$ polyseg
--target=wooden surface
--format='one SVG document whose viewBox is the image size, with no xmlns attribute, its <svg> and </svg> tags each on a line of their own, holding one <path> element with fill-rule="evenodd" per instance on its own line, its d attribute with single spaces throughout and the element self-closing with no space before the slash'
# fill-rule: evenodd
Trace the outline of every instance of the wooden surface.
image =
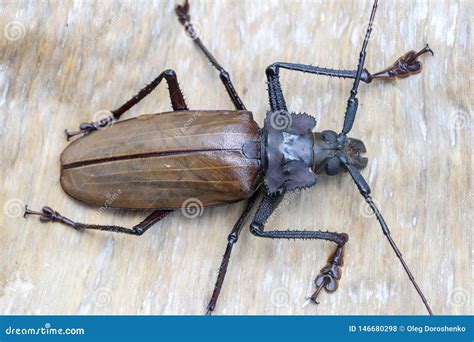
<svg viewBox="0 0 474 342">
<path fill-rule="evenodd" d="M 1 157 L 0 314 L 202 314 L 209 298 L 228 234 L 244 203 L 204 210 L 200 217 L 191 220 L 176 212 L 141 237 L 99 232 L 80 233 L 58 224 L 41 224 L 36 217 L 21 218 L 24 203 L 35 209 L 47 204 L 77 221 L 133 226 L 149 213 L 118 211 L 84 205 L 68 197 L 59 186 L 59 155 L 67 145 L 64 128 L 75 130 L 81 122 L 90 121 L 99 110 L 116 108 L 161 71 L 172 67 L 177 73 L 191 109 L 229 109 L 233 108 L 217 75 L 183 31 L 173 13 L 174 1 L 30 2 L 1 2 L 0 12 L 0 99 Z M 363 171 L 400 248 L 436 314 L 472 314 L 472 230 L 473 226 L 471 72 L 470 1 L 380 1 L 366 62 L 369 71 L 378 71 L 410 49 L 421 49 L 428 41 L 436 56 L 423 58 L 425 67 L 423 74 L 401 81 L 360 85 L 360 111 L 350 136 L 362 139 L 368 148 L 369 166 Z M 256 238 L 245 228 L 235 249 L 216 312 L 222 314 L 425 314 L 425 309 L 373 217 L 369 215 L 348 175 L 321 178 L 313 189 L 290 196 L 276 216 L 270 220 L 272 228 L 326 229 L 349 233 L 343 277 L 338 290 L 332 294 L 322 293 L 320 306 L 305 303 L 305 297 L 313 292 L 312 281 L 334 248 L 331 243 L 316 241 L 274 241 Z M 264 68 L 274 61 L 298 62 L 337 68 L 354 69 L 370 11 L 370 1 L 192 1 L 190 13 L 201 38 L 230 72 L 238 91 L 260 125 L 268 106 Z M 341 128 L 346 99 L 352 82 L 282 71 L 282 81 L 290 110 L 307 112 L 318 119 L 317 130 Z M 161 87 L 124 117 L 170 110 L 166 86 Z"/>
</svg>

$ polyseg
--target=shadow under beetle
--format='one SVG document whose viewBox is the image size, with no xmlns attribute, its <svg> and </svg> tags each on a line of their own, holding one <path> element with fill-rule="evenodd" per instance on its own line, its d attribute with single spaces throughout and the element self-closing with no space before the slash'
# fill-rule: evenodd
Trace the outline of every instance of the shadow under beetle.
<svg viewBox="0 0 474 342">
<path fill-rule="evenodd" d="M 79 230 L 90 229 L 140 235 L 171 212 L 184 206 L 187 200 L 194 200 L 206 207 L 247 200 L 247 205 L 231 231 L 210 302 L 207 307 L 208 315 L 214 310 L 224 280 L 232 249 L 247 218 L 259 196 L 263 194 L 249 230 L 258 237 L 277 239 L 320 239 L 335 242 L 336 248 L 314 281 L 316 289 L 310 300 L 315 303 L 321 290 L 335 292 L 342 274 L 344 247 L 348 240 L 348 234 L 324 231 L 269 230 L 265 224 L 284 196 L 286 192 L 314 186 L 319 172 L 334 176 L 344 170 L 349 173 L 359 191 L 374 213 L 383 231 L 430 314 L 430 307 L 391 236 L 385 220 L 371 198 L 369 186 L 359 171 L 367 165 L 367 159 L 361 156 L 367 150 L 361 140 L 346 137 L 354 123 L 358 106 L 357 92 L 360 82 L 370 83 L 375 80 L 388 80 L 407 77 L 421 71 L 420 55 L 432 51 L 427 45 L 418 52 L 409 51 L 387 68 L 373 75 L 364 68 L 366 52 L 378 1 L 374 2 L 356 70 L 338 70 L 293 63 L 272 63 L 266 70 L 270 108 L 266 115 L 263 129 L 258 127 L 232 84 L 229 74 L 203 44 L 193 28 L 189 13 L 188 0 L 175 8 L 178 19 L 197 46 L 216 69 L 236 110 L 228 111 L 197 111 L 188 109 L 174 71 L 166 70 L 123 105 L 112 111 L 110 117 L 94 122 L 81 124 L 78 132 L 66 132 L 68 139 L 77 135 L 83 135 L 68 146 L 61 155 L 61 185 L 65 192 L 76 199 L 90 204 L 103 205 L 119 187 L 122 193 L 111 201 L 109 207 L 142 209 L 153 208 L 153 212 L 133 228 L 79 223 L 66 218 L 49 207 L 44 207 L 38 212 L 25 208 L 25 216 L 29 214 L 40 215 L 41 222 L 60 222 Z M 279 78 L 280 69 L 284 69 L 326 76 L 354 79 L 347 103 L 343 126 L 340 133 L 328 130 L 318 133 L 311 132 L 317 123 L 314 118 L 305 113 L 288 112 Z M 111 124 L 150 93 L 164 79 L 168 83 L 173 112 L 145 115 Z"/>
</svg>

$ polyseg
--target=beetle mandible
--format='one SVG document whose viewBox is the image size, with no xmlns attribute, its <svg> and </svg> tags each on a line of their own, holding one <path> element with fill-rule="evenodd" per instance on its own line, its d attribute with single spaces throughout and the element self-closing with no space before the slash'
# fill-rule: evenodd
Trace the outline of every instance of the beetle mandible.
<svg viewBox="0 0 474 342">
<path fill-rule="evenodd" d="M 91 229 L 129 234 L 138 236 L 189 200 L 194 198 L 205 206 L 215 206 L 247 199 L 245 209 L 231 231 L 211 298 L 207 308 L 207 315 L 214 311 L 227 269 L 232 249 L 250 212 L 262 195 L 255 214 L 250 225 L 250 230 L 255 236 L 274 239 L 321 239 L 336 243 L 336 248 L 314 281 L 316 289 L 310 300 L 315 303 L 322 288 L 331 293 L 336 290 L 341 276 L 344 247 L 348 240 L 348 234 L 323 231 L 279 230 L 264 229 L 267 221 L 287 192 L 314 186 L 319 173 L 335 175 L 343 171 L 348 173 L 375 215 L 383 231 L 427 309 L 432 314 L 430 307 L 391 236 L 385 221 L 370 195 L 370 188 L 359 170 L 367 165 L 368 159 L 362 156 L 366 149 L 363 141 L 347 137 L 353 125 L 358 107 L 357 93 L 360 82 L 370 83 L 375 80 L 390 80 L 407 77 L 422 70 L 418 56 L 432 51 L 427 45 L 418 52 L 409 51 L 384 70 L 373 74 L 364 68 L 367 47 L 378 3 L 374 1 L 356 70 L 338 70 L 293 63 L 272 63 L 266 70 L 270 108 L 266 115 L 263 128 L 259 128 L 234 87 L 229 74 L 205 46 L 194 30 L 189 12 L 188 0 L 175 8 L 179 21 L 216 70 L 236 110 L 208 111 L 188 110 L 174 70 L 166 70 L 119 108 L 112 110 L 108 118 L 90 123 L 82 123 L 76 132 L 66 132 L 68 140 L 74 136 L 82 136 L 70 144 L 61 155 L 61 185 L 65 192 L 74 198 L 90 204 L 101 205 L 107 201 L 106 195 L 115 191 L 119 182 L 122 194 L 111 203 L 109 207 L 137 209 L 155 209 L 149 216 L 132 228 L 116 226 L 78 223 L 45 206 L 40 213 L 25 207 L 25 215 L 39 215 L 41 222 L 59 222 L 79 230 Z M 279 79 L 280 69 L 354 80 L 346 106 L 343 127 L 339 134 L 333 131 L 313 132 L 317 121 L 306 113 L 295 113 L 288 111 Z M 122 115 L 152 92 L 164 80 L 168 83 L 173 112 L 141 116 L 127 120 L 118 121 Z M 119 121 L 105 131 L 100 129 Z M 195 120 L 186 127 L 190 117 Z"/>
</svg>

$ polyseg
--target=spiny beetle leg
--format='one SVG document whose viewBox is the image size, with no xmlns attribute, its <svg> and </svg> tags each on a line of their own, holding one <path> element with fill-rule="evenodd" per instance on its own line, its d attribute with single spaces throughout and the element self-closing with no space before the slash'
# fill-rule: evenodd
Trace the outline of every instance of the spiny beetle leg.
<svg viewBox="0 0 474 342">
<path fill-rule="evenodd" d="M 246 108 L 243 102 L 237 92 L 231 80 L 230 74 L 224 69 L 210 51 L 206 47 L 201 40 L 198 32 L 194 29 L 189 12 L 189 8 L 190 8 L 188 0 L 185 0 L 184 5 L 176 5 L 175 12 L 178 18 L 178 21 L 184 26 L 185 30 L 188 35 L 196 44 L 204 54 L 214 68 L 219 71 L 219 76 L 226 89 L 227 92 L 236 109 L 239 110 L 245 110 Z"/>
<path fill-rule="evenodd" d="M 157 77 L 143 88 L 133 97 L 118 108 L 114 110 L 110 111 L 110 116 L 94 122 L 86 123 L 82 123 L 79 128 L 79 131 L 71 132 L 66 131 L 67 140 L 76 135 L 85 135 L 95 130 L 104 128 L 110 126 L 114 122 L 120 119 L 121 116 L 131 108 L 137 104 L 153 91 L 160 83 L 164 78 L 168 84 L 169 94 L 171 100 L 171 104 L 174 111 L 181 110 L 188 110 L 183 94 L 178 82 L 176 73 L 173 70 L 169 69 L 164 71 Z"/>
<path fill-rule="evenodd" d="M 260 191 L 256 191 L 248 200 L 245 208 L 241 215 L 235 224 L 230 234 L 229 233 L 226 249 L 222 259 L 221 265 L 219 269 L 217 278 L 212 295 L 207 307 L 206 315 L 211 315 L 214 310 L 224 281 L 231 255 L 232 249 L 234 245 L 238 239 L 243 226 L 259 195 Z"/>
<path fill-rule="evenodd" d="M 334 253 L 329 257 L 327 265 L 321 269 L 320 273 L 316 279 L 315 284 L 317 288 L 316 292 L 309 299 L 317 304 L 317 297 L 323 287 L 330 292 L 335 291 L 342 273 L 340 267 L 343 263 L 343 249 L 348 240 L 348 235 L 344 233 L 340 233 L 324 231 L 288 230 L 276 230 L 266 231 L 264 230 L 266 222 L 282 200 L 284 193 L 275 195 L 265 195 L 260 203 L 250 227 L 251 233 L 260 237 L 275 239 L 316 239 L 330 241 L 336 243 L 337 247 Z"/>
<path fill-rule="evenodd" d="M 47 206 L 43 207 L 41 212 L 31 210 L 25 205 L 25 209 L 24 218 L 28 215 L 36 215 L 40 216 L 40 220 L 42 223 L 51 222 L 59 222 L 78 230 L 90 229 L 135 235 L 140 236 L 153 225 L 158 222 L 170 213 L 173 211 L 171 210 L 155 210 L 140 223 L 131 228 L 127 228 L 113 225 L 100 225 L 79 223 L 65 217 L 58 213 L 58 212 Z"/>
</svg>

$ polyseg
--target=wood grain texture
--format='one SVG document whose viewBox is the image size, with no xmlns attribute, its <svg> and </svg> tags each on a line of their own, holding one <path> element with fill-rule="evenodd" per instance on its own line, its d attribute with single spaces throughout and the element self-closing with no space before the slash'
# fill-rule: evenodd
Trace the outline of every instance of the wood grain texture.
<svg viewBox="0 0 474 342">
<path fill-rule="evenodd" d="M 103 209 L 82 204 L 68 197 L 59 185 L 59 156 L 67 144 L 63 129 L 76 129 L 81 122 L 90 121 L 99 110 L 116 108 L 162 71 L 170 67 L 176 71 L 191 109 L 229 109 L 233 108 L 218 77 L 179 25 L 173 13 L 174 1 L 30 2 L 1 2 L 0 7 L 0 99 L 1 157 L 0 314 L 202 314 L 210 296 L 227 237 L 244 203 L 205 210 L 200 217 L 191 220 L 178 213 L 170 215 L 141 237 L 95 232 L 80 233 L 58 224 L 42 225 L 35 216 L 26 220 L 21 217 L 23 204 L 36 208 L 47 204 L 76 221 L 133 226 L 150 212 Z M 425 68 L 421 74 L 401 81 L 360 85 L 360 110 L 351 135 L 366 142 L 370 165 L 363 171 L 408 264 L 437 314 L 472 313 L 472 259 L 473 195 L 471 53 L 471 1 L 422 1 L 381 1 L 365 64 L 372 73 L 384 68 L 408 50 L 422 48 L 428 41 L 436 56 L 423 58 Z M 321 295 L 321 305 L 305 305 L 305 297 L 313 293 L 311 282 L 335 247 L 329 242 L 274 241 L 256 238 L 245 228 L 233 253 L 216 314 L 426 314 L 422 304 L 382 234 L 375 219 L 369 215 L 348 175 L 333 177 L 321 177 L 315 188 L 288 196 L 269 224 L 276 229 L 325 229 L 349 233 L 343 277 L 336 293 Z M 195 1 L 191 3 L 191 16 L 202 39 L 229 71 L 245 103 L 261 126 L 268 106 L 264 68 L 274 61 L 296 62 L 353 70 L 370 12 L 370 1 Z M 307 112 L 318 119 L 317 130 L 340 129 L 351 81 L 281 71 L 289 109 Z M 162 86 L 124 117 L 170 110 L 166 86 Z"/>
</svg>

